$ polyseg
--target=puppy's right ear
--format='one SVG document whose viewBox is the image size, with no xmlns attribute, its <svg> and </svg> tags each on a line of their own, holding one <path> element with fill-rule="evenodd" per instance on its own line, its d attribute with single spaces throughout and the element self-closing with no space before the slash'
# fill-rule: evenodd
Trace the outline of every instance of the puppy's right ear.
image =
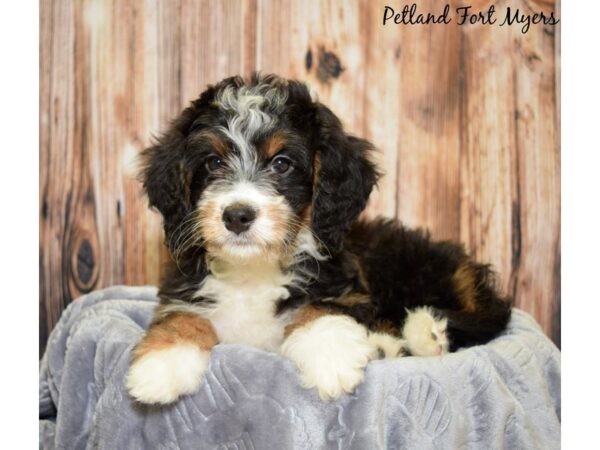
<svg viewBox="0 0 600 450">
<path fill-rule="evenodd" d="M 149 205 L 158 209 L 163 217 L 167 243 L 172 243 L 171 236 L 182 224 L 192 210 L 191 187 L 195 169 L 200 162 L 187 152 L 187 138 L 198 128 L 196 121 L 201 111 L 211 103 L 217 90 L 228 84 L 236 85 L 241 79 L 233 77 L 227 79 L 215 86 L 210 86 L 175 119 L 168 130 L 156 141 L 154 145 L 142 151 L 140 155 L 140 165 L 141 169 L 139 178 L 149 199 Z"/>
<path fill-rule="evenodd" d="M 156 144 L 144 150 L 140 155 L 141 169 L 140 178 L 149 199 L 149 205 L 158 209 L 164 218 L 164 227 L 168 242 L 171 235 L 183 221 L 191 210 L 190 187 L 192 176 L 192 170 L 187 166 L 185 154 L 185 135 L 174 126 L 158 140 Z"/>
</svg>

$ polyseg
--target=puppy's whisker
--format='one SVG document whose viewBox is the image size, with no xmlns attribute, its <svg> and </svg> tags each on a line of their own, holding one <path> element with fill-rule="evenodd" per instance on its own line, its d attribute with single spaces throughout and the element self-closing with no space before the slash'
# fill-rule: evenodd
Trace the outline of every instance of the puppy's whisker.
<svg viewBox="0 0 600 450">
<path fill-rule="evenodd" d="M 194 234 L 194 229 L 190 229 L 185 235 L 180 236 L 180 237 L 176 242 L 173 248 L 173 253 L 176 254 L 181 254 L 188 246 L 188 242 L 193 238 Z"/>
<path fill-rule="evenodd" d="M 172 248 L 174 253 L 177 253 L 181 251 L 183 246 L 188 239 L 192 232 L 192 230 L 189 231 L 185 233 L 187 234 L 182 234 L 177 240 L 173 246 Z"/>
<path fill-rule="evenodd" d="M 198 230 L 199 226 L 196 224 L 190 224 L 185 230 L 184 229 L 175 244 L 175 247 L 179 247 L 183 243 L 191 236 L 195 234 Z"/>
<path fill-rule="evenodd" d="M 189 226 L 193 226 L 196 216 L 195 211 L 192 211 L 186 216 L 171 235 L 169 239 L 168 244 L 169 248 L 175 248 L 181 236 Z M 174 237 L 176 239 L 175 244 L 173 241 Z"/>
<path fill-rule="evenodd" d="M 201 236 L 196 231 L 192 230 L 187 238 L 181 242 L 174 252 L 177 256 L 181 256 L 184 252 L 195 245 L 200 244 L 202 240 Z"/>
</svg>

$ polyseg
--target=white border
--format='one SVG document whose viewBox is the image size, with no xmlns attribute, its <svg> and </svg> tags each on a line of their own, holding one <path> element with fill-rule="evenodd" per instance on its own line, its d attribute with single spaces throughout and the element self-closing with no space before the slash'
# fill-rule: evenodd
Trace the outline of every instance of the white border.
<svg viewBox="0 0 600 450">
<path fill-rule="evenodd" d="M 37 427 L 38 341 L 39 255 L 38 233 L 39 129 L 39 73 L 38 54 L 39 32 L 39 5 L 37 1 L 23 2 L 4 2 L 0 19 L 0 40 L 2 60 L 0 87 L 0 121 L 2 133 L 0 154 L 1 244 L 2 301 L 0 334 L 2 365 L 0 370 L 2 407 L 0 413 L 3 448 L 37 448 L 38 434 Z"/>
<path fill-rule="evenodd" d="M 600 403 L 600 368 L 598 364 L 598 349 L 595 344 L 600 332 L 596 327 L 600 311 L 600 292 L 597 285 L 600 280 L 600 145 L 598 135 L 600 128 L 600 98 L 599 93 L 600 73 L 597 54 L 600 46 L 599 34 L 600 2 L 574 2 L 565 1 L 562 5 L 562 129 L 562 319 L 563 427 L 563 449 L 591 448 L 597 444 L 599 427 L 597 410 Z"/>
<path fill-rule="evenodd" d="M 597 416 L 594 412 L 599 402 L 600 371 L 596 369 L 597 351 L 594 345 L 599 331 L 595 327 L 600 311 L 600 296 L 596 289 L 600 268 L 600 215 L 600 144 L 596 135 L 600 128 L 600 99 L 598 93 L 600 74 L 598 63 L 600 4 L 596 2 L 564 2 L 560 16 L 562 29 L 562 228 L 563 370 L 564 376 L 563 401 L 564 405 L 563 436 L 564 448 L 587 448 L 597 441 Z M 4 5 L 0 26 L 3 66 L 0 85 L 2 136 L 0 171 L 2 209 L 1 234 L 3 289 L 3 318 L 0 336 L 3 364 L 1 379 L 3 405 L 0 420 L 3 425 L 3 443 L 14 448 L 34 448 L 37 437 L 35 386 L 38 380 L 38 168 L 38 85 L 39 4 L 35 2 L 8 2 Z"/>
</svg>

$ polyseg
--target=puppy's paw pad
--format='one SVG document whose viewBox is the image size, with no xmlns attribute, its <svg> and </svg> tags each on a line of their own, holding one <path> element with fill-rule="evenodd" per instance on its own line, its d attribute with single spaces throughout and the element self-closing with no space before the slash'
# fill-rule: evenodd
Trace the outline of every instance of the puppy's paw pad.
<svg viewBox="0 0 600 450">
<path fill-rule="evenodd" d="M 202 350 L 192 344 L 179 344 L 168 348 L 149 352 L 139 358 L 131 365 L 127 377 L 127 388 L 131 396 L 140 402 L 150 404 L 167 404 L 173 402 L 180 396 L 196 392 L 202 380 L 208 365 L 210 353 Z"/>
<path fill-rule="evenodd" d="M 306 325 L 295 330 L 284 342 L 281 349 L 282 354 L 294 361 L 299 368 L 301 380 L 304 387 L 309 388 L 316 387 L 322 400 L 334 399 L 345 393 L 350 393 L 363 380 L 365 367 L 369 361 L 377 357 L 377 348 L 369 343 L 367 329 L 348 316 L 331 315 L 322 317 Z"/>
<path fill-rule="evenodd" d="M 408 312 L 408 313 L 402 333 L 405 340 L 407 349 L 412 355 L 419 356 L 434 356 L 446 354 L 448 352 L 449 342 L 446 334 L 447 320 L 436 317 L 431 308 L 423 307 Z"/>
</svg>

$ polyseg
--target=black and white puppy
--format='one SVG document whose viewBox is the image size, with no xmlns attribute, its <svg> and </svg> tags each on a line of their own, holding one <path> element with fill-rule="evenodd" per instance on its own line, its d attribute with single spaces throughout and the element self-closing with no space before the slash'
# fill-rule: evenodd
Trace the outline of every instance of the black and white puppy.
<svg viewBox="0 0 600 450">
<path fill-rule="evenodd" d="M 209 88 L 183 112 L 156 144 L 143 152 L 143 182 L 151 205 L 162 213 L 167 242 L 173 261 L 159 289 L 160 302 L 154 319 L 142 341 L 135 347 L 126 385 L 132 397 L 144 403 L 168 403 L 197 390 L 207 368 L 211 348 L 218 343 L 243 343 L 285 355 L 297 364 L 304 387 L 316 387 L 322 399 L 336 398 L 360 384 L 367 361 L 380 355 L 392 357 L 404 355 L 437 356 L 462 346 L 485 343 L 504 328 L 511 314 L 511 301 L 498 293 L 490 267 L 471 260 L 460 245 L 448 242 L 432 242 L 424 231 L 407 229 L 392 220 L 380 219 L 368 223 L 358 219 L 379 176 L 369 157 L 373 147 L 368 141 L 346 134 L 338 118 L 325 106 L 312 98 L 304 83 L 272 76 L 255 75 L 248 81 L 235 76 Z"/>
</svg>

